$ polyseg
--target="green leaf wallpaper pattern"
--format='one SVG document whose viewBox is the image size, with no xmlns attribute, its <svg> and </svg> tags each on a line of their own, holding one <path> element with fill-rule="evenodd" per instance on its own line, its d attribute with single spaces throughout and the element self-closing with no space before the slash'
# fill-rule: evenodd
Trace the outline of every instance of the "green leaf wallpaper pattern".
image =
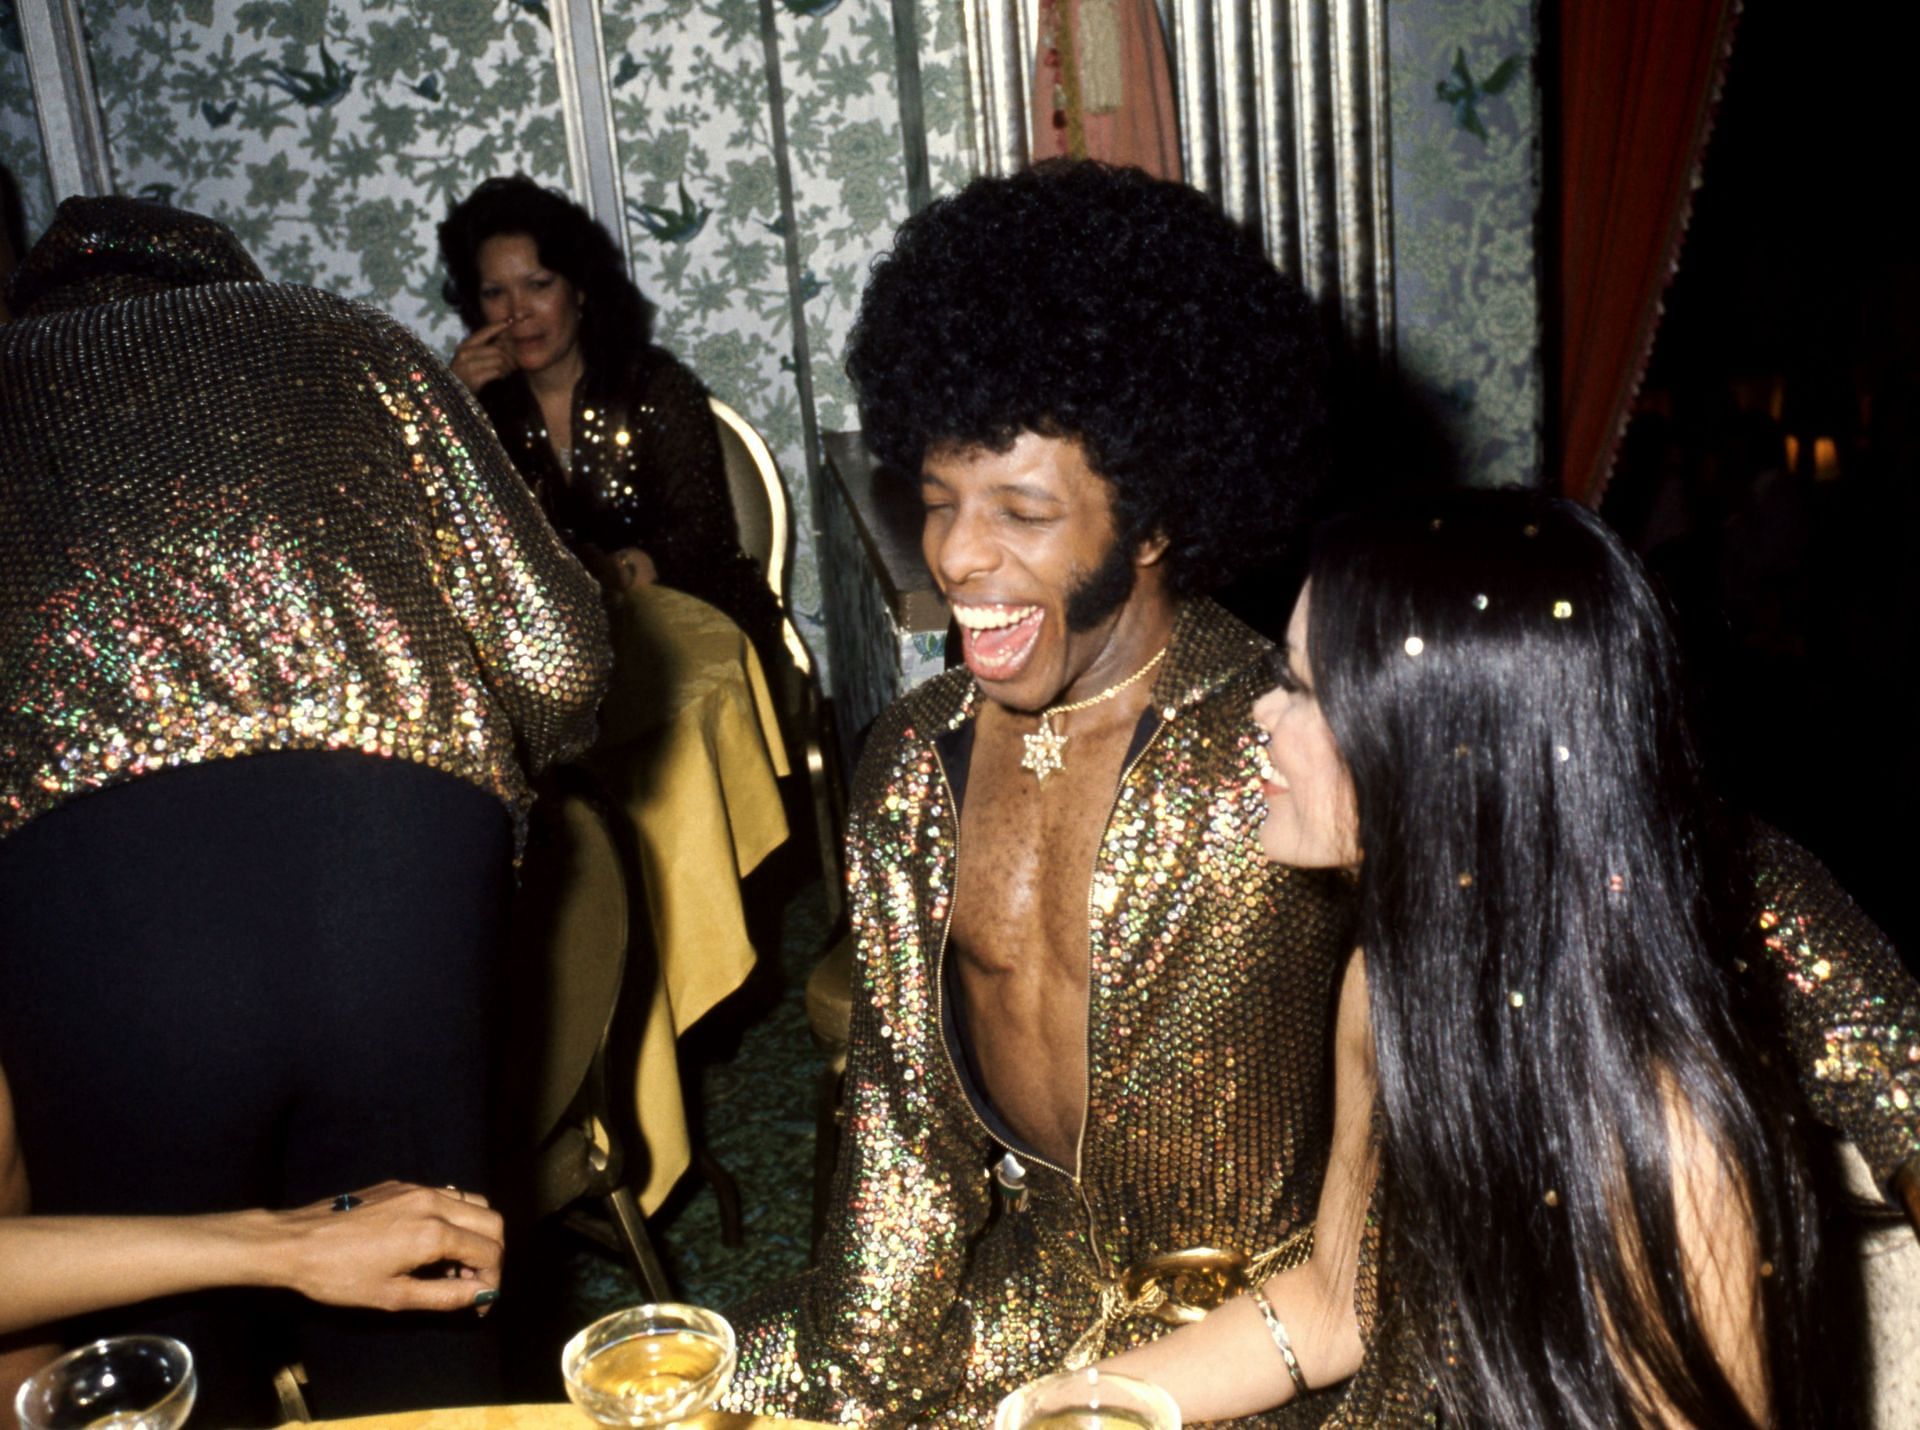
<svg viewBox="0 0 1920 1430">
<path fill-rule="evenodd" d="M 434 228 L 451 202 L 488 175 L 522 169 L 556 185 L 567 182 L 565 144 L 549 31 L 521 7 L 483 0 L 82 0 L 118 188 L 208 213 L 233 227 L 271 279 L 316 285 L 388 309 L 445 352 L 457 341 L 459 325 L 440 298 Z"/>
<path fill-rule="evenodd" d="M 19 188 L 28 241 L 32 243 L 50 219 L 53 208 L 33 98 L 13 0 L 0 0 L 0 162 L 11 172 Z"/>
<path fill-rule="evenodd" d="M 1539 479 L 1543 422 L 1539 285 L 1535 241 L 1540 189 L 1538 101 L 1530 63 L 1537 46 L 1535 0 L 1414 0 L 1388 7 L 1397 347 L 1400 370 L 1463 457 L 1467 478 L 1479 484 L 1533 483 Z"/>
<path fill-rule="evenodd" d="M 207 211 L 233 224 L 272 278 L 310 283 L 384 306 L 449 352 L 459 327 L 440 299 L 432 230 L 449 202 L 488 175 L 520 170 L 560 187 L 569 181 L 545 4 L 527 0 L 83 0 L 120 188 Z M 775 154 L 757 0 L 605 0 L 604 25 L 635 275 L 661 308 L 659 336 L 768 437 L 790 487 L 797 535 L 792 587 L 795 620 L 822 660 L 820 576 L 791 317 L 803 312 L 818 430 L 858 423 L 840 360 L 866 271 L 905 214 L 906 178 L 889 0 L 775 0 L 774 17 L 789 144 Z M 1539 309 L 1533 229 L 1539 189 L 1533 0 L 1410 0 L 1389 7 L 1399 367 L 1462 447 L 1479 481 L 1532 481 L 1540 463 Z M 915 0 L 913 6 L 932 191 L 956 189 L 972 169 L 959 0 Z M 0 156 L 21 176 L 36 227 L 49 210 L 23 60 L 4 40 L 11 0 L 0 3 Z M 783 164 L 792 178 L 800 272 L 790 291 L 777 186 Z"/>
<path fill-rule="evenodd" d="M 867 268 L 907 212 L 891 11 L 883 0 L 774 6 L 788 145 L 784 156 L 775 152 L 757 0 L 606 0 L 603 19 L 636 278 L 659 306 L 658 337 L 763 433 L 777 456 L 792 500 L 797 550 L 789 589 L 796 622 L 823 662 L 822 602 L 792 322 L 796 298 L 804 311 L 818 426 L 824 432 L 858 424 L 840 360 Z M 921 12 L 922 64 L 937 182 L 949 186 L 965 181 L 964 67 L 956 5 L 926 0 Z M 778 170 L 784 160 L 791 174 L 801 271 L 796 288 L 789 288 Z"/>
</svg>

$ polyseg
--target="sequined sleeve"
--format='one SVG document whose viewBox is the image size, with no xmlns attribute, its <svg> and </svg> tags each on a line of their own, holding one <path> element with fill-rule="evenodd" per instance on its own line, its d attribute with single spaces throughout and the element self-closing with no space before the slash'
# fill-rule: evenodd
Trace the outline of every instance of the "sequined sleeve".
<svg viewBox="0 0 1920 1430">
<path fill-rule="evenodd" d="M 1756 987 L 1778 1002 L 1780 1025 L 1792 1053 L 1801 1085 L 1818 1117 L 1853 1140 L 1885 1188 L 1899 1171 L 1920 1165 L 1920 991 L 1889 941 L 1810 853 L 1777 832 L 1762 828 L 1751 839 L 1752 906 L 1741 966 L 1774 974 Z"/>
<path fill-rule="evenodd" d="M 429 508 L 434 581 L 469 638 L 491 695 L 508 717 L 530 774 L 584 749 L 595 736 L 595 713 L 612 662 L 598 585 L 566 550 L 465 387 L 411 335 L 394 323 L 394 371 L 372 373 L 381 404 L 404 426 L 416 477 Z"/>
<path fill-rule="evenodd" d="M 845 1135 L 832 1189 L 831 1213 L 813 1268 L 730 1313 L 740 1337 L 739 1363 L 726 1402 L 729 1409 L 851 1423 L 902 1424 L 936 1420 L 958 1390 L 973 1339 L 972 1308 L 957 1294 L 964 1281 L 968 1247 L 987 1221 L 989 1143 L 936 1096 L 926 1072 L 941 1057 L 931 981 L 933 950 L 914 947 L 922 889 L 888 874 L 878 853 L 890 830 L 884 790 L 903 744 L 897 731 L 876 727 L 855 790 L 855 813 L 848 837 L 848 872 L 856 937 L 849 1061 L 844 1093 Z M 957 1423 L 978 1423 L 970 1412 Z"/>
</svg>

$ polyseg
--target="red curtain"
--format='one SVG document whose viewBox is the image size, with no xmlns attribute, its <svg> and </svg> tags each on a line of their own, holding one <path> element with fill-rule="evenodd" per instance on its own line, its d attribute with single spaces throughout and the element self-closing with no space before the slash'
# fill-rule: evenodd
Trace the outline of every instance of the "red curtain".
<svg viewBox="0 0 1920 1430">
<path fill-rule="evenodd" d="M 1738 11 L 1738 0 L 1559 0 L 1559 379 L 1556 408 L 1561 490 L 1568 496 L 1598 506 L 1652 346 L 1666 285 L 1676 265 Z"/>
</svg>

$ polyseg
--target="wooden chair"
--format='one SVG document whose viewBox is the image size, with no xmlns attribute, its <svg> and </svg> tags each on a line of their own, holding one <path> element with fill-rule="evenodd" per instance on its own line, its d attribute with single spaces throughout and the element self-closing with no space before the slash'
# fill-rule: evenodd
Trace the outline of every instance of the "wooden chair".
<svg viewBox="0 0 1920 1430">
<path fill-rule="evenodd" d="M 670 1300 L 671 1289 L 629 1185 L 626 1150 L 637 1135 L 626 1081 L 609 1078 L 609 1067 L 633 1067 L 638 1054 L 622 1034 L 639 1020 L 620 1018 L 623 988 L 641 1005 L 657 973 L 637 855 L 626 822 L 579 767 L 564 766 L 548 774 L 535 810 L 513 915 L 508 1007 L 513 1010 L 517 1145 L 534 1148 L 522 1197 L 537 1220 L 560 1214 L 567 1226 L 626 1256 L 649 1300 Z M 600 1202 L 612 1227 L 577 1215 L 582 1203 Z"/>
</svg>

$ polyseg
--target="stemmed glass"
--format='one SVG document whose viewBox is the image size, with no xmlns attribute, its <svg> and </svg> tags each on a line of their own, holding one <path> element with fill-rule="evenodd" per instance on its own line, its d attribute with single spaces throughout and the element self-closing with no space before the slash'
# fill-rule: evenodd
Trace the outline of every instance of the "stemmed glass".
<svg viewBox="0 0 1920 1430">
<path fill-rule="evenodd" d="M 70 1352 L 39 1371 L 20 1387 L 14 1409 L 24 1430 L 87 1430 L 91 1427 L 110 1427 L 114 1430 L 181 1430 L 193 1407 L 197 1388 L 192 1354 L 182 1342 L 158 1335 L 132 1335 L 96 1341 Z"/>
<path fill-rule="evenodd" d="M 562 1353 L 562 1370 L 569 1398 L 596 1423 L 639 1430 L 673 1424 L 709 1408 L 725 1389 L 735 1363 L 735 1339 L 731 1325 L 715 1313 L 689 1305 L 664 1303 L 643 1305 L 606 1315 L 574 1336 Z"/>
<path fill-rule="evenodd" d="M 993 1430 L 1181 1430 L 1180 1410 L 1166 1390 L 1145 1381 L 1088 1367 L 1081 1370 L 1061 1372 L 1019 1388 L 999 1404 Z"/>
</svg>

